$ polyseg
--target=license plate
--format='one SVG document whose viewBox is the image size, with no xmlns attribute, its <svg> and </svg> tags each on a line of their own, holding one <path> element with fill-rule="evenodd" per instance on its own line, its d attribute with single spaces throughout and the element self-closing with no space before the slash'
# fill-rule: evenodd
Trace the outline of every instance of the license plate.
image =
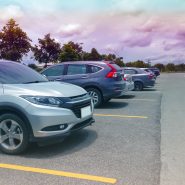
<svg viewBox="0 0 185 185">
<path fill-rule="evenodd" d="M 89 106 L 87 107 L 81 108 L 81 118 L 83 118 L 91 115 L 91 107 Z"/>
</svg>

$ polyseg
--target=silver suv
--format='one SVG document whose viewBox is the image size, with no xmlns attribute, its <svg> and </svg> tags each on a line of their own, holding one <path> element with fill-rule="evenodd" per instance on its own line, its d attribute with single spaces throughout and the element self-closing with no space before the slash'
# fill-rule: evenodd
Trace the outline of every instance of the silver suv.
<svg viewBox="0 0 185 185">
<path fill-rule="evenodd" d="M 46 141 L 60 137 L 60 138 L 68 135 L 72 132 L 80 129 L 92 124 L 94 122 L 93 115 L 93 109 L 94 109 L 92 101 L 90 97 L 85 90 L 80 87 L 66 83 L 56 82 L 50 82 L 43 76 L 31 69 L 21 64 L 13 62 L 0 60 L 0 149 L 4 152 L 10 154 L 17 154 L 22 152 L 26 149 L 30 142 L 35 142 Z"/>
</svg>

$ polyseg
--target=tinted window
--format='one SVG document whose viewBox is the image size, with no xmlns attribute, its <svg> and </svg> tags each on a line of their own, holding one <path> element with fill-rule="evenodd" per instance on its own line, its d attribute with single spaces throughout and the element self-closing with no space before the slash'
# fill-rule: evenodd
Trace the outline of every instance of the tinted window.
<svg viewBox="0 0 185 185">
<path fill-rule="evenodd" d="M 35 71 L 28 67 L 24 65 L 12 62 L 0 62 L 0 82 L 6 84 L 20 84 L 24 83 L 41 82 L 47 82 L 48 80 L 44 77 Z"/>
<path fill-rule="evenodd" d="M 58 66 L 54 66 L 49 68 L 42 72 L 42 74 L 46 75 L 47 76 L 59 76 L 63 75 L 64 69 L 64 65 L 56 65 Z"/>
<path fill-rule="evenodd" d="M 138 74 L 143 74 L 147 73 L 145 70 L 141 69 L 138 68 L 137 71 Z"/>
<path fill-rule="evenodd" d="M 121 68 L 116 64 L 111 64 L 117 71 L 121 71 Z"/>
<path fill-rule="evenodd" d="M 89 65 L 89 72 L 91 73 L 95 73 L 101 70 L 102 68 L 97 66 Z"/>
<path fill-rule="evenodd" d="M 124 72 L 126 74 L 136 74 L 136 71 L 134 70 L 129 69 L 125 69 Z"/>
<path fill-rule="evenodd" d="M 68 68 L 67 75 L 71 75 L 82 74 L 86 74 L 86 65 L 77 65 L 73 64 L 75 65 L 71 64 L 67 66 L 69 67 Z"/>
</svg>

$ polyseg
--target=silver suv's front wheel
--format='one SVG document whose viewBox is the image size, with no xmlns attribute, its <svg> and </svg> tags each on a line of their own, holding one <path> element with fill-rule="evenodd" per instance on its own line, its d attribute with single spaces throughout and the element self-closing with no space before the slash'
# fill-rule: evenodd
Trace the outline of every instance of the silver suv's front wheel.
<svg viewBox="0 0 185 185">
<path fill-rule="evenodd" d="M 27 130 L 25 125 L 21 118 L 20 119 L 17 115 L 10 113 L 8 114 L 4 114 L 0 116 L 0 148 L 4 153 L 11 154 L 17 154 L 23 152 L 27 147 L 29 142 L 28 137 L 28 130 Z"/>
</svg>

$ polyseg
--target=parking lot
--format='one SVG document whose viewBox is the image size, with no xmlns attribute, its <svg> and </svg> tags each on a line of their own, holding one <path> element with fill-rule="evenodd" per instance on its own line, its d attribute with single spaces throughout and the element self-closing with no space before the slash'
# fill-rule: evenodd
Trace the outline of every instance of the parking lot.
<svg viewBox="0 0 185 185">
<path fill-rule="evenodd" d="M 19 156 L 10 156 L 0 153 L 0 171 L 1 177 L 0 184 L 15 185 L 28 184 L 26 185 L 36 184 L 40 185 L 45 184 L 67 184 L 74 185 L 78 184 L 83 185 L 115 184 L 120 185 L 158 185 L 160 180 L 160 140 L 161 128 L 160 124 L 161 108 L 161 100 L 162 94 L 160 91 L 160 81 L 163 81 L 163 76 L 158 79 L 155 88 L 147 89 L 141 92 L 130 92 L 120 98 L 111 100 L 110 102 L 95 110 L 95 119 L 96 121 L 94 125 L 70 136 L 65 141 L 47 146 L 38 147 L 36 144 L 32 145 L 26 153 Z"/>
</svg>

